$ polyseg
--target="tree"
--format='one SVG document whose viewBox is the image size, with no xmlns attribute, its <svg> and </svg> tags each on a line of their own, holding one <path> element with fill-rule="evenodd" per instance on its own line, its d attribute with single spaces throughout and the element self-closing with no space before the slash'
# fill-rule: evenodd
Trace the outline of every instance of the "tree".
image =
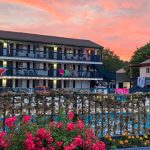
<svg viewBox="0 0 150 150">
<path fill-rule="evenodd" d="M 110 71 L 115 71 L 129 64 L 127 63 L 129 62 L 121 60 L 115 53 L 114 55 L 114 52 L 108 49 L 104 49 L 103 54 L 103 59 L 105 68 Z"/>
<path fill-rule="evenodd" d="M 139 64 L 148 59 L 150 59 L 150 42 L 145 45 L 139 48 L 136 49 L 138 50 L 136 50 L 131 58 L 130 63 L 131 65 L 135 65 Z M 129 75 L 133 77 L 138 77 L 139 75 L 139 68 L 132 67 L 131 70 L 132 68 L 132 73 Z M 129 68 L 128 71 L 129 73 Z"/>
</svg>

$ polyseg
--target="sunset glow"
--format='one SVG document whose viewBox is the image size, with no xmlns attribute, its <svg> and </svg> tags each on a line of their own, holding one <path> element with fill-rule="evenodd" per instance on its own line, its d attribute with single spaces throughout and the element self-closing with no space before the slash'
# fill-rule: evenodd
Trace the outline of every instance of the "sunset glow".
<svg viewBox="0 0 150 150">
<path fill-rule="evenodd" d="M 150 0 L 0 0 L 0 30 L 4 30 L 42 34 L 75 38 L 88 39 L 93 41 L 103 46 L 112 50 L 124 60 L 129 60 L 134 51 L 139 47 L 145 44 L 150 41 Z"/>
</svg>

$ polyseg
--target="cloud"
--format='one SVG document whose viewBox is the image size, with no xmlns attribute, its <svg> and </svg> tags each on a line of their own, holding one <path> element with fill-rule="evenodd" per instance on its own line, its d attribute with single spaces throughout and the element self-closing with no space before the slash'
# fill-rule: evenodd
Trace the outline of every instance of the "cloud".
<svg viewBox="0 0 150 150">
<path fill-rule="evenodd" d="M 126 1 L 118 0 L 77 0 L 79 1 L 71 0 L 20 0 L 14 0 L 8 1 L 4 0 L 0 0 L 0 7 L 1 11 L 0 16 L 0 28 L 6 30 L 10 30 L 35 33 L 52 35 L 69 37 L 90 39 L 105 47 L 109 48 L 112 50 L 122 58 L 128 60 L 136 49 L 138 47 L 150 41 L 149 37 L 150 33 L 150 1 L 144 0 L 124 0 Z"/>
</svg>

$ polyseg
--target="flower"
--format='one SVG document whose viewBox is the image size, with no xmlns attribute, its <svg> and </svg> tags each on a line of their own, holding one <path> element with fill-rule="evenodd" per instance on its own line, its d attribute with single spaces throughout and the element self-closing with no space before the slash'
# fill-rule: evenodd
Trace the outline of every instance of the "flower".
<svg viewBox="0 0 150 150">
<path fill-rule="evenodd" d="M 85 127 L 85 124 L 81 121 L 83 120 L 79 120 L 76 126 L 77 126 L 78 129 L 81 130 Z"/>
<path fill-rule="evenodd" d="M 69 131 L 73 131 L 75 127 L 75 124 L 71 123 L 68 123 L 67 126 L 67 130 Z"/>
<path fill-rule="evenodd" d="M 105 150 L 105 146 L 104 142 L 100 141 L 97 142 L 92 144 L 92 150 Z"/>
<path fill-rule="evenodd" d="M 63 141 L 58 141 L 60 142 L 56 142 L 56 144 L 60 149 L 62 147 L 63 143 Z"/>
<path fill-rule="evenodd" d="M 26 123 L 30 122 L 31 118 L 32 117 L 27 115 L 23 117 L 23 122 Z"/>
<path fill-rule="evenodd" d="M 134 136 L 132 136 L 132 139 L 134 139 Z"/>
<path fill-rule="evenodd" d="M 54 147 L 50 147 L 50 150 L 55 150 L 55 148 Z"/>
<path fill-rule="evenodd" d="M 131 139 L 131 136 L 128 136 L 128 139 Z"/>
<path fill-rule="evenodd" d="M 50 145 L 53 141 L 53 138 L 51 133 L 48 133 L 46 139 L 46 140 Z"/>
<path fill-rule="evenodd" d="M 34 135 L 33 137 L 32 133 L 28 133 L 26 137 L 25 144 L 25 148 L 28 150 L 36 150 L 34 140 Z"/>
<path fill-rule="evenodd" d="M 143 138 L 141 137 L 138 139 L 143 140 Z"/>
<path fill-rule="evenodd" d="M 92 140 L 91 142 L 91 139 L 89 139 L 85 141 L 84 144 L 85 148 L 89 148 L 91 144 Z"/>
<path fill-rule="evenodd" d="M 64 146 L 64 150 L 74 150 L 76 147 L 75 143 L 71 143 L 70 145 L 66 146 Z"/>
<path fill-rule="evenodd" d="M 61 122 L 60 121 L 57 125 L 57 129 L 58 127 L 59 129 L 63 127 L 63 123 Z"/>
<path fill-rule="evenodd" d="M 16 116 L 10 118 L 7 118 L 5 121 L 6 126 L 11 127 L 15 126 L 14 125 L 15 120 L 16 122 Z"/>
<path fill-rule="evenodd" d="M 74 142 L 77 146 L 81 147 L 83 142 L 83 140 L 81 136 L 82 135 L 78 135 L 78 136 L 74 138 Z"/>
<path fill-rule="evenodd" d="M 5 132 L 0 132 L 0 139 L 1 139 L 5 136 Z"/>
<path fill-rule="evenodd" d="M 74 117 L 74 113 L 72 112 L 68 112 L 68 118 L 69 120 L 73 120 Z"/>
<path fill-rule="evenodd" d="M 148 137 L 149 136 L 144 134 L 144 138 L 146 138 L 147 140 Z"/>
<path fill-rule="evenodd" d="M 96 137 L 94 132 L 93 129 L 89 128 L 88 127 L 85 131 L 86 137 L 89 138 L 94 138 L 95 140 Z"/>
<path fill-rule="evenodd" d="M 41 128 L 37 131 L 37 135 L 36 136 L 42 139 L 46 139 L 48 131 L 46 129 L 42 128 Z"/>
<path fill-rule="evenodd" d="M 5 134 L 6 136 L 5 132 L 0 132 L 0 147 L 3 147 L 4 149 L 8 147 L 8 145 L 5 139 Z"/>
<path fill-rule="evenodd" d="M 126 143 L 128 143 L 128 140 L 123 141 Z"/>
<path fill-rule="evenodd" d="M 120 139 L 119 144 L 123 145 L 124 144 L 123 141 L 122 142 Z"/>
</svg>

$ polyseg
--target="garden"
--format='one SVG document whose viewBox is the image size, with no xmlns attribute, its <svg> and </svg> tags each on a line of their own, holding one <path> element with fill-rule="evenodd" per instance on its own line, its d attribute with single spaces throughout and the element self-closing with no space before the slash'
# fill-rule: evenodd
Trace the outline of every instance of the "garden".
<svg viewBox="0 0 150 150">
<path fill-rule="evenodd" d="M 57 150 L 61 149 L 68 150 L 100 150 L 137 147 L 150 147 L 150 116 L 149 114 L 150 110 L 149 103 L 150 105 L 149 94 L 141 95 L 138 94 L 134 95 L 129 95 L 120 100 L 117 95 L 106 95 L 86 93 L 71 93 L 71 91 L 63 92 L 54 91 L 46 95 L 41 94 L 39 95 L 14 94 L 0 95 L 0 115 L 1 113 L 0 122 L 0 149 L 5 150 Z"/>
</svg>

